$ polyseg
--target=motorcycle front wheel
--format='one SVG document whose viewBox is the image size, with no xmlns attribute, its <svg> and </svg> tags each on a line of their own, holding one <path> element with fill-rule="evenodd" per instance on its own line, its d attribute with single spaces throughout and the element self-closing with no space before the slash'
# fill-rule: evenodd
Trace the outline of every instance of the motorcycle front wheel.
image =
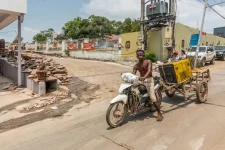
<svg viewBox="0 0 225 150">
<path fill-rule="evenodd" d="M 120 102 L 114 103 L 110 105 L 107 111 L 106 115 L 106 119 L 107 123 L 110 127 L 115 128 L 123 124 L 123 123 L 125 119 L 125 117 L 128 111 L 127 105 L 125 104 L 121 101 Z"/>
</svg>

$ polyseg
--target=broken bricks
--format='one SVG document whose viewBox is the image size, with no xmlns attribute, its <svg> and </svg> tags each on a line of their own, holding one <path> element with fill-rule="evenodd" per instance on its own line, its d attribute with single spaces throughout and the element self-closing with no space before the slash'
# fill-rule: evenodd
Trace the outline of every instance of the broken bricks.
<svg viewBox="0 0 225 150">
<path fill-rule="evenodd" d="M 67 71 L 65 67 L 61 65 L 56 63 L 50 58 L 46 57 L 42 57 L 38 55 L 30 54 L 23 54 L 22 58 L 23 57 L 25 57 L 25 64 L 23 66 L 23 70 L 26 72 L 31 72 L 29 76 L 27 76 L 31 79 L 36 79 L 38 77 L 37 72 L 37 68 L 43 61 L 43 65 L 45 65 L 46 76 L 48 77 L 53 76 L 57 78 L 57 79 L 61 81 L 60 83 L 63 83 L 65 85 L 70 83 L 70 78 L 71 80 L 72 76 L 67 76 Z"/>
</svg>

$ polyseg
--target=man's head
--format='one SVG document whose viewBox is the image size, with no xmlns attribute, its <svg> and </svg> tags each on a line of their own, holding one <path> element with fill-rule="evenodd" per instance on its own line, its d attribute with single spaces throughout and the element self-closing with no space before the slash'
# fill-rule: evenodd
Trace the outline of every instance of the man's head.
<svg viewBox="0 0 225 150">
<path fill-rule="evenodd" d="M 185 50 L 183 50 L 181 51 L 184 56 L 186 54 Z"/>
<path fill-rule="evenodd" d="M 138 61 L 143 61 L 145 59 L 145 55 L 144 50 L 137 50 L 136 52 L 137 58 L 140 60 Z"/>
</svg>

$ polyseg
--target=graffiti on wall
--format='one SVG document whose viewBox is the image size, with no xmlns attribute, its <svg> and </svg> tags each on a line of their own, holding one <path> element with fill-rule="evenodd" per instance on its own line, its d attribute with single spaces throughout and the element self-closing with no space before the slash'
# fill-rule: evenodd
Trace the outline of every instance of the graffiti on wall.
<svg viewBox="0 0 225 150">
<path fill-rule="evenodd" d="M 126 41 L 125 46 L 127 52 L 129 50 L 131 45 L 130 46 L 130 41 Z"/>
<path fill-rule="evenodd" d="M 119 36 L 115 35 L 110 35 L 112 36 L 106 36 L 102 39 L 97 39 L 96 44 L 96 49 L 109 50 L 118 50 L 120 48 L 119 41 Z"/>
<path fill-rule="evenodd" d="M 77 43 L 75 42 L 71 42 L 67 43 L 67 50 L 77 50 Z"/>
<path fill-rule="evenodd" d="M 84 41 L 82 50 L 88 51 L 93 50 L 95 50 L 95 43 L 94 42 L 90 42 L 86 43 Z"/>
<path fill-rule="evenodd" d="M 49 49 L 50 50 L 61 50 L 62 49 L 62 45 L 60 43 L 54 42 L 50 44 Z"/>
</svg>

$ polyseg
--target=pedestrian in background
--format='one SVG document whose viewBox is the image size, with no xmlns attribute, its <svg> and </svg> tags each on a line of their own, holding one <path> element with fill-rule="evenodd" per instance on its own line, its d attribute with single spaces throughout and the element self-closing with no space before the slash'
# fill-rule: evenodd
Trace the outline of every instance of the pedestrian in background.
<svg viewBox="0 0 225 150">
<path fill-rule="evenodd" d="M 187 58 L 185 50 L 182 50 L 181 53 L 180 59 L 186 59 Z"/>
</svg>

